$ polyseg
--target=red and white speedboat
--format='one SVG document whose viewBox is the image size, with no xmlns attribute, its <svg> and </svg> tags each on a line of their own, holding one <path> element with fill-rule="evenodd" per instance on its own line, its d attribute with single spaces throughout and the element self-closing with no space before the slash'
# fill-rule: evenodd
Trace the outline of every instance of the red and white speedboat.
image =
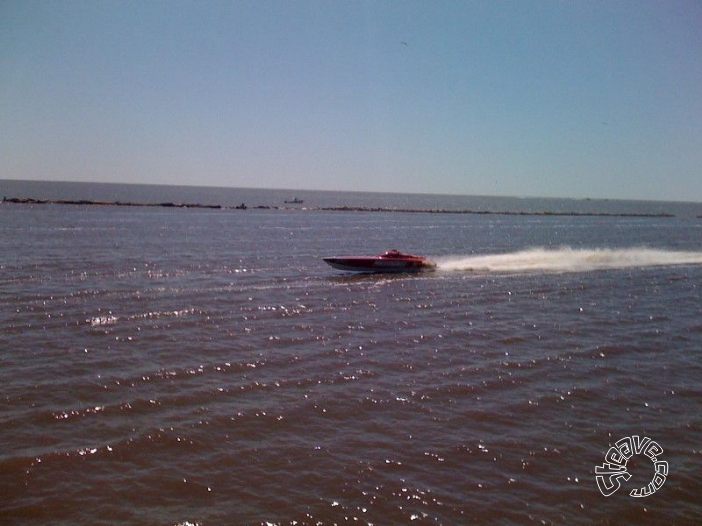
<svg viewBox="0 0 702 526">
<path fill-rule="evenodd" d="M 436 269 L 436 264 L 425 257 L 405 254 L 393 249 L 374 256 L 346 256 L 328 257 L 322 258 L 326 263 L 339 270 L 358 272 L 371 272 L 375 273 L 382 272 L 386 273 L 391 272 L 417 272 Z"/>
</svg>

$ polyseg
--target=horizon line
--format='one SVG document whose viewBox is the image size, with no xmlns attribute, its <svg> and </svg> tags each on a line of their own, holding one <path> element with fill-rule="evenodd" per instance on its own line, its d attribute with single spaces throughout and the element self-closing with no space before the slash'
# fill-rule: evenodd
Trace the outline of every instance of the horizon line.
<svg viewBox="0 0 702 526">
<path fill-rule="evenodd" d="M 597 197 L 593 196 L 579 197 L 500 194 L 480 194 L 428 192 L 372 190 L 336 190 L 304 188 L 263 187 L 251 186 L 226 186 L 214 184 L 164 183 L 143 183 L 133 182 L 65 180 L 8 178 L 10 179 L 0 179 L 0 182 L 5 181 L 31 183 L 104 185 L 125 186 L 140 186 L 196 188 L 225 189 L 238 189 L 289 192 L 345 193 L 362 194 L 377 194 L 448 197 L 468 197 L 491 198 L 549 200 L 596 201 L 609 201 L 667 203 L 702 204 L 702 201 L 675 199 L 624 198 L 620 197 Z"/>
</svg>

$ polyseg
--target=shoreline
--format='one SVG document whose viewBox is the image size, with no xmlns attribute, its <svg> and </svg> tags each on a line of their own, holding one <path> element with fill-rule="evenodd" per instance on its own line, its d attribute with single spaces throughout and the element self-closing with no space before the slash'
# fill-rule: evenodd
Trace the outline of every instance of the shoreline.
<svg viewBox="0 0 702 526">
<path fill-rule="evenodd" d="M 497 211 L 475 210 L 425 209 L 348 206 L 296 207 L 285 206 L 261 205 L 250 207 L 243 203 L 235 206 L 215 205 L 196 203 L 176 203 L 172 202 L 150 203 L 127 202 L 121 201 L 53 199 L 42 199 L 23 197 L 16 197 L 10 198 L 4 197 L 1 203 L 6 203 L 26 205 L 57 205 L 141 207 L 181 208 L 229 210 L 245 210 L 250 209 L 316 211 L 347 212 L 419 213 L 434 214 L 494 215 L 533 216 L 617 217 L 666 218 L 674 218 L 675 214 L 665 213 L 627 213 L 605 212 L 583 212 L 529 211 Z"/>
</svg>

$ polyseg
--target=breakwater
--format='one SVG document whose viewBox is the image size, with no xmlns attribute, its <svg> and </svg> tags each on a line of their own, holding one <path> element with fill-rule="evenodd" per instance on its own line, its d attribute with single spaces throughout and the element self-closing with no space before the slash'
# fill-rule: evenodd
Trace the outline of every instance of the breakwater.
<svg viewBox="0 0 702 526">
<path fill-rule="evenodd" d="M 675 215 L 667 213 L 621 213 L 599 212 L 588 212 L 568 211 L 564 212 L 552 211 L 507 211 L 475 210 L 429 209 L 397 208 L 371 207 L 357 207 L 342 206 L 338 207 L 320 207 L 316 210 L 335 211 L 364 212 L 388 212 L 411 213 L 446 214 L 498 215 L 531 216 L 578 216 L 589 217 L 593 216 L 614 217 L 675 217 Z"/>
<path fill-rule="evenodd" d="M 438 214 L 508 215 L 517 216 L 571 216 L 594 217 L 644 217 L 673 218 L 674 214 L 662 212 L 658 213 L 598 212 L 568 211 L 525 211 L 454 209 L 444 209 L 392 207 L 340 206 L 289 206 L 267 205 L 248 206 L 244 203 L 233 206 L 197 203 L 155 202 L 146 202 L 76 199 L 41 199 L 25 197 L 4 197 L 2 202 L 7 203 L 27 205 L 63 205 L 86 206 L 154 207 L 201 209 L 236 210 L 258 209 L 345 212 L 417 213 Z"/>
<path fill-rule="evenodd" d="M 218 209 L 227 208 L 220 205 L 210 205 L 195 203 L 175 203 L 171 202 L 153 203 L 124 202 L 120 201 L 90 200 L 81 199 L 77 200 L 55 199 L 40 199 L 23 197 L 17 198 L 9 198 L 5 197 L 2 202 L 7 203 L 37 205 L 47 204 L 60 205 L 106 206 L 154 207 L 200 208 L 213 209 Z"/>
</svg>

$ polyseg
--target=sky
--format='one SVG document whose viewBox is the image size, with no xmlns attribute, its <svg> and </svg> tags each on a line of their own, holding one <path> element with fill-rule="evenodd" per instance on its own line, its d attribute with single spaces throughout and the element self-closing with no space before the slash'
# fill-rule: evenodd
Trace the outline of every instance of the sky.
<svg viewBox="0 0 702 526">
<path fill-rule="evenodd" d="M 443 194 L 702 201 L 702 3 L 697 0 L 458 1 L 282 0 L 187 1 L 177 0 L 0 0 L 0 179 L 16 179 Z"/>
</svg>

